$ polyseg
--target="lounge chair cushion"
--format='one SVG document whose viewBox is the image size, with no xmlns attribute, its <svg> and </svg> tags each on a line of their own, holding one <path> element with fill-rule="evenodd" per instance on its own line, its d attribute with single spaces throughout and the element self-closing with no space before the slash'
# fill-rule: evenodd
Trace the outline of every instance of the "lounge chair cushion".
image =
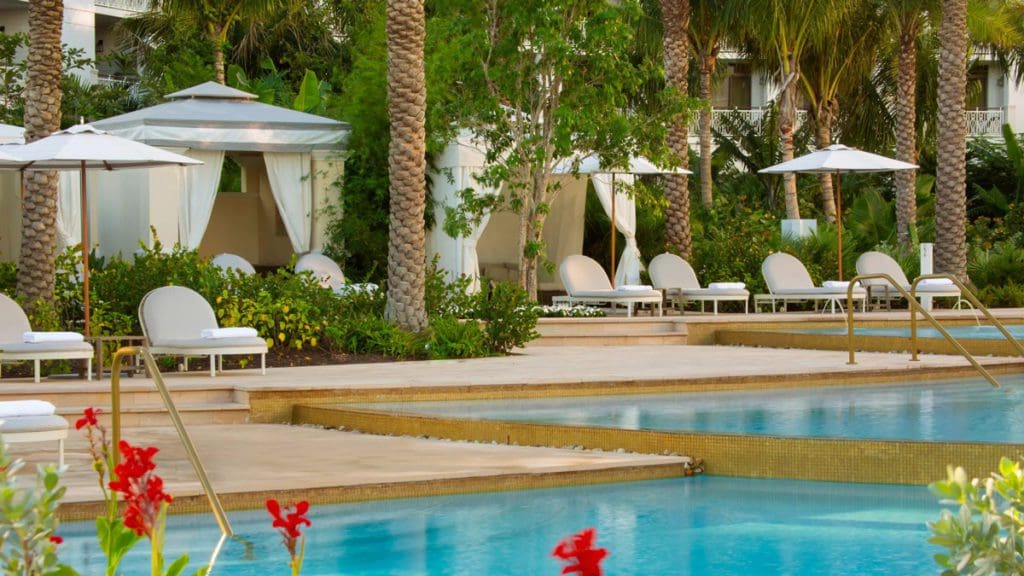
<svg viewBox="0 0 1024 576">
<path fill-rule="evenodd" d="M 570 292 L 570 296 L 576 298 L 605 298 L 611 300 L 632 300 L 646 298 L 661 298 L 661 292 L 655 290 L 639 291 L 632 290 L 624 291 L 609 289 L 607 290 L 590 290 Z"/>
<path fill-rule="evenodd" d="M 697 289 L 686 289 L 669 291 L 669 294 L 678 294 L 684 297 L 689 297 L 697 299 L 704 298 L 731 297 L 744 298 L 749 297 L 749 292 L 745 289 L 725 289 L 699 288 Z"/>
<path fill-rule="evenodd" d="M 19 342 L 23 341 L 23 333 L 31 331 L 30 323 L 26 314 L 14 300 L 1 293 L 0 294 L 0 342 Z"/>
<path fill-rule="evenodd" d="M 54 342 L 28 343 L 20 341 L 12 342 L 0 342 L 0 353 L 9 354 L 55 353 L 62 352 L 87 354 L 91 356 L 93 352 L 92 346 L 84 342 Z"/>
<path fill-rule="evenodd" d="M 685 260 L 677 255 L 670 253 L 663 253 L 653 258 L 648 267 L 654 288 L 667 289 L 680 289 L 687 290 L 702 288 L 691 265 Z"/>
<path fill-rule="evenodd" d="M 812 288 L 788 289 L 772 293 L 790 296 L 823 297 L 845 297 L 847 293 L 847 289 L 843 288 L 836 288 L 814 287 Z M 862 287 L 855 287 L 853 293 L 855 297 L 862 297 L 866 295 L 866 290 Z"/>
<path fill-rule="evenodd" d="M 789 293 L 795 290 L 818 290 L 802 262 L 790 254 L 780 252 L 769 255 L 762 264 L 762 273 L 768 288 L 771 293 L 785 292 Z"/>
<path fill-rule="evenodd" d="M 152 345 L 154 348 L 165 349 L 209 349 L 211 352 L 225 349 L 238 348 L 266 347 L 266 341 L 258 337 L 219 338 L 215 339 L 197 337 L 194 338 L 166 339 Z"/>
<path fill-rule="evenodd" d="M 65 431 L 69 428 L 69 424 L 67 420 L 60 416 L 55 414 L 46 416 L 21 416 L 4 418 L 0 419 L 0 435 L 5 434 L 12 434 L 36 432 Z"/>
<path fill-rule="evenodd" d="M 208 329 L 217 329 L 218 325 L 212 307 L 200 294 L 188 288 L 176 286 L 166 286 L 152 291 L 143 298 L 139 313 L 144 333 L 153 349 L 202 349 L 211 354 L 230 349 L 260 347 L 266 350 L 266 342 L 258 337 L 224 338 L 201 338 L 202 331 Z"/>
</svg>

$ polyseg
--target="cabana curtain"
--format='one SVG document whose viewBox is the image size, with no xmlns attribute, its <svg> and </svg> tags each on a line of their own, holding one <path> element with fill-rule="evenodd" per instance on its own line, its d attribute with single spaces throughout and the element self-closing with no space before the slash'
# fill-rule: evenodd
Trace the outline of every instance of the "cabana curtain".
<svg viewBox="0 0 1024 576">
<path fill-rule="evenodd" d="M 616 229 L 624 235 L 626 243 L 616 269 L 615 286 L 640 283 L 640 272 L 642 268 L 641 256 L 636 237 L 636 210 L 635 199 L 629 192 L 634 183 L 634 174 L 615 174 L 615 207 Z M 595 191 L 606 213 L 611 217 L 612 174 L 596 173 L 591 175 Z"/>
<path fill-rule="evenodd" d="M 184 155 L 202 161 L 202 165 L 183 167 L 184 183 L 179 205 L 179 244 L 189 249 L 198 248 L 204 235 L 212 213 L 221 175 L 224 159 L 224 150 L 205 150 L 189 149 Z"/>
<path fill-rule="evenodd" d="M 65 247 L 75 246 L 82 241 L 81 214 L 81 187 L 79 174 L 62 170 L 59 175 L 57 218 L 57 229 L 60 246 Z"/>
<path fill-rule="evenodd" d="M 312 178 L 309 172 L 310 162 L 310 153 L 301 153 L 265 152 L 263 155 L 269 180 L 275 201 L 295 253 L 301 254 L 309 251 L 312 225 Z"/>
</svg>

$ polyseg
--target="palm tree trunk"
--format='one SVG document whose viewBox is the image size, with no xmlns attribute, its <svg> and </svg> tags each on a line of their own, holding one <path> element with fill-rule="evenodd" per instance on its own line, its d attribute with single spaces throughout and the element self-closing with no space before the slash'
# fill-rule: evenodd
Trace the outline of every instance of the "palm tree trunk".
<svg viewBox="0 0 1024 576">
<path fill-rule="evenodd" d="M 225 63 L 223 47 L 221 44 L 217 44 L 214 49 L 214 66 L 216 74 L 216 82 L 223 85 L 226 85 Z"/>
<path fill-rule="evenodd" d="M 916 136 L 916 58 L 918 28 L 915 14 L 912 25 L 905 27 L 900 36 L 900 50 L 899 54 L 896 111 L 896 153 L 899 160 L 913 164 L 917 163 Z M 916 223 L 916 170 L 907 170 L 895 172 L 896 197 L 897 241 L 900 247 L 910 250 L 912 240 L 911 229 Z"/>
<path fill-rule="evenodd" d="M 700 164 L 699 171 L 700 175 L 701 197 L 704 206 L 711 207 L 713 203 L 712 158 L 712 79 L 717 63 L 717 45 L 710 54 L 703 54 L 701 59 L 700 74 L 701 78 L 700 95 L 706 104 L 700 113 Z"/>
<path fill-rule="evenodd" d="M 424 297 L 425 273 L 425 236 L 424 221 L 426 172 L 425 151 L 425 92 L 424 59 L 425 21 L 423 0 L 387 0 L 387 43 L 388 61 L 387 86 L 390 127 L 389 160 L 390 202 L 387 318 L 406 331 L 421 331 L 427 324 Z"/>
<path fill-rule="evenodd" d="M 815 118 L 816 138 L 816 148 L 821 150 L 831 145 L 832 136 L 831 125 L 833 115 L 830 106 L 826 103 L 821 105 Z M 831 174 L 819 174 L 820 196 L 822 211 L 827 222 L 835 222 L 837 218 L 835 200 Z"/>
<path fill-rule="evenodd" d="M 937 166 L 936 199 L 936 271 L 955 275 L 966 282 L 966 143 L 967 131 L 965 109 L 967 41 L 967 0 L 942 0 L 942 20 L 939 33 L 940 47 L 938 78 Z"/>
<path fill-rule="evenodd" d="M 688 32 L 690 13 L 689 0 L 661 0 L 666 83 L 685 96 L 688 92 L 689 43 Z M 692 243 L 690 221 L 690 202 L 688 188 L 688 179 L 686 175 L 666 175 L 665 180 L 665 192 L 669 205 L 665 212 L 666 228 L 666 239 L 669 246 L 685 258 L 690 258 Z M 684 168 L 689 162 L 688 118 L 681 114 L 668 128 L 667 143 L 671 151 L 679 158 Z"/>
<path fill-rule="evenodd" d="M 781 143 L 782 163 L 794 159 L 794 135 L 796 120 L 797 84 L 796 79 L 799 73 L 798 64 L 791 55 L 788 65 L 790 78 L 782 95 L 779 113 L 779 130 Z M 786 215 L 787 219 L 800 219 L 800 213 L 796 180 L 796 175 L 792 173 L 785 173 L 784 178 L 784 184 Z"/>
<path fill-rule="evenodd" d="M 30 142 L 47 136 L 60 128 L 61 106 L 61 79 L 62 65 L 61 42 L 63 11 L 63 0 L 34 0 L 28 3 L 29 44 L 25 91 L 24 125 L 26 142 Z M 53 294 L 56 235 L 56 216 L 58 175 L 55 171 L 26 173 L 21 232 L 21 246 L 17 283 L 18 292 L 30 306 L 40 300 L 49 300 Z"/>
</svg>

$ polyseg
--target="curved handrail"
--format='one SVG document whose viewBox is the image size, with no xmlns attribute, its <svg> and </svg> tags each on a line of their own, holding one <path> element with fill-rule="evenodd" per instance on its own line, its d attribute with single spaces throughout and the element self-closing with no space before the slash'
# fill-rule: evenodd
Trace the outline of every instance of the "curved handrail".
<svg viewBox="0 0 1024 576">
<path fill-rule="evenodd" d="M 111 386 L 112 428 L 112 440 L 115 447 L 120 443 L 120 374 L 123 357 L 141 354 L 145 366 L 159 392 L 181 442 L 211 506 L 214 515 L 223 535 L 232 537 L 233 531 L 226 514 L 207 476 L 206 472 L 163 380 L 154 358 L 147 347 L 122 347 L 117 350 L 112 361 Z M 119 459 L 119 451 L 115 449 L 113 455 L 115 466 Z"/>
<path fill-rule="evenodd" d="M 1005 327 L 977 298 L 959 279 L 952 275 L 948 274 L 928 274 L 917 277 L 911 285 L 911 295 L 916 297 L 916 290 L 920 282 L 927 279 L 947 279 L 951 281 L 958 287 L 961 292 L 961 298 L 966 297 L 967 301 L 977 310 L 982 312 L 986 317 L 1018 351 L 1024 357 L 1024 346 L 1014 337 L 1009 332 Z M 912 323 L 912 337 L 916 327 L 916 323 Z"/>
<path fill-rule="evenodd" d="M 945 339 L 994 387 L 1001 387 L 990 373 L 954 338 L 948 333 L 928 311 L 924 309 L 912 294 L 894 280 L 890 275 L 881 273 L 858 275 L 851 279 L 847 288 L 848 298 L 852 298 L 857 281 L 873 279 L 885 279 L 907 300 L 911 313 L 911 323 L 912 329 L 911 338 L 912 360 L 917 360 L 916 324 L 916 312 L 920 312 Z M 854 333 L 854 316 L 852 306 L 848 312 L 848 319 L 847 323 L 848 331 L 849 364 L 855 364 Z"/>
</svg>

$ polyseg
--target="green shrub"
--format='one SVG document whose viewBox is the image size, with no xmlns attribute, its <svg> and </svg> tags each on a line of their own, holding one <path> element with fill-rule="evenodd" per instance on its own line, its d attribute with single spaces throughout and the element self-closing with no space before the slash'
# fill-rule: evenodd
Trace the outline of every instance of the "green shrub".
<svg viewBox="0 0 1024 576">
<path fill-rule="evenodd" d="M 485 322 L 485 331 L 488 350 L 494 353 L 506 354 L 516 347 L 520 347 L 539 336 L 535 329 L 537 320 L 537 311 L 533 302 L 525 291 L 517 285 L 506 282 L 483 286 L 480 292 L 475 295 L 473 318 Z"/>
<path fill-rule="evenodd" d="M 1002 307 L 1015 308 L 1024 307 L 1024 286 L 1018 284 L 1011 280 L 1007 284 L 1001 285 L 990 285 L 980 289 L 977 294 L 980 301 L 987 307 Z"/>
<path fill-rule="evenodd" d="M 325 333 L 334 349 L 354 354 L 378 354 L 398 359 L 422 358 L 425 354 L 426 346 L 422 336 L 403 331 L 380 316 L 374 315 L 351 317 L 340 324 L 328 326 Z"/>
<path fill-rule="evenodd" d="M 1024 472 L 1019 463 L 1004 457 L 1000 460 L 998 473 L 993 473 L 990 478 L 969 480 L 963 468 L 949 468 L 947 479 L 930 484 L 931 491 L 940 497 L 942 504 L 957 507 L 956 511 L 942 510 L 940 520 L 928 523 L 933 535 L 928 541 L 946 549 L 946 553 L 935 554 L 935 561 L 943 570 L 942 575 L 1024 574 L 1024 506 Z"/>
<path fill-rule="evenodd" d="M 459 358 L 469 358 L 485 356 L 489 355 L 487 336 L 479 322 L 472 320 L 463 320 L 450 316 L 441 316 L 430 320 L 431 336 L 427 356 L 432 359 Z"/>
<path fill-rule="evenodd" d="M 3 293 L 13 297 L 16 292 L 17 274 L 17 267 L 15 263 L 11 262 L 0 262 L 0 293 Z"/>
</svg>

